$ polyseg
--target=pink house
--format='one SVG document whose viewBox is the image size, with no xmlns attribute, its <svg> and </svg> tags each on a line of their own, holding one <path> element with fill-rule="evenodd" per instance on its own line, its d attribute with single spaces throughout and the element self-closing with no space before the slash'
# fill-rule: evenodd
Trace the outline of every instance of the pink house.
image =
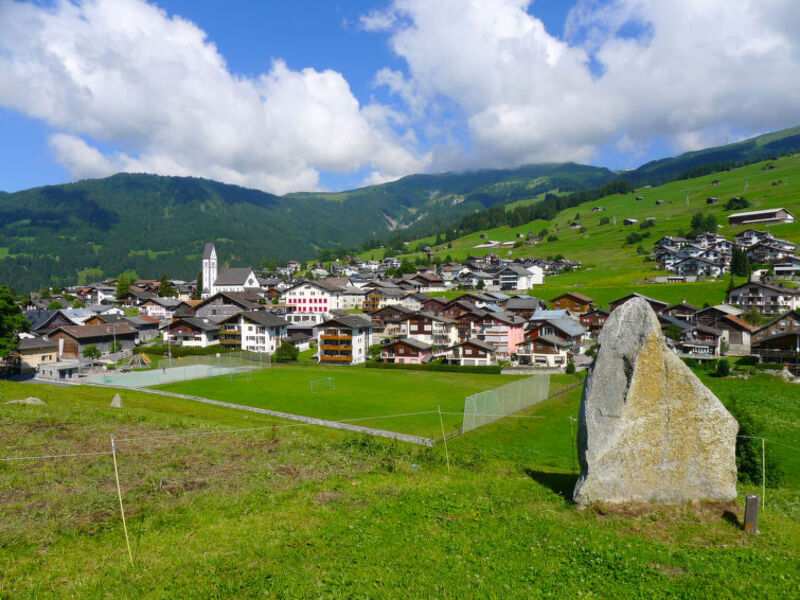
<svg viewBox="0 0 800 600">
<path fill-rule="evenodd" d="M 431 346 L 413 338 L 402 338 L 390 343 L 384 347 L 381 353 L 381 359 L 385 362 L 389 362 L 411 364 L 423 364 L 428 362 L 432 359 Z"/>
<path fill-rule="evenodd" d="M 473 325 L 477 333 L 475 337 L 494 347 L 500 356 L 511 356 L 516 354 L 518 345 L 524 342 L 524 331 L 525 319 L 509 313 L 489 313 Z"/>
</svg>

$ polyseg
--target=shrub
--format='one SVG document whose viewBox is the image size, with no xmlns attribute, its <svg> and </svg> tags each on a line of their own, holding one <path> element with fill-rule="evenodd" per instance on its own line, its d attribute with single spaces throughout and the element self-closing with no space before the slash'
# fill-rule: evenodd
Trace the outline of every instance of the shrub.
<svg viewBox="0 0 800 600">
<path fill-rule="evenodd" d="M 484 366 L 465 366 L 451 365 L 439 362 L 435 362 L 427 364 L 417 364 L 387 363 L 370 361 L 365 364 L 367 368 L 389 369 L 410 370 L 421 370 L 445 372 L 477 373 L 488 374 L 501 374 L 501 367 L 498 365 Z"/>
<path fill-rule="evenodd" d="M 549 242 L 554 242 L 559 240 L 559 239 L 557 235 L 548 235 L 547 240 Z"/>
<path fill-rule="evenodd" d="M 566 374 L 575 374 L 576 371 L 574 362 L 571 359 L 567 364 L 565 370 Z"/>
<path fill-rule="evenodd" d="M 717 362 L 716 368 L 716 372 L 717 376 L 722 377 L 727 377 L 730 373 L 730 364 L 726 359 L 722 359 Z"/>
<path fill-rule="evenodd" d="M 739 430 L 736 443 L 736 461 L 739 481 L 762 484 L 762 465 L 765 457 L 765 467 L 767 483 L 771 487 L 778 487 L 785 478 L 785 471 L 775 459 L 771 451 L 771 447 L 767 444 L 762 458 L 762 440 L 751 416 L 735 405 L 730 407 L 739 424 Z"/>
<path fill-rule="evenodd" d="M 282 362 L 297 361 L 299 351 L 294 345 L 289 342 L 283 342 L 275 352 L 274 357 L 277 362 Z"/>
</svg>

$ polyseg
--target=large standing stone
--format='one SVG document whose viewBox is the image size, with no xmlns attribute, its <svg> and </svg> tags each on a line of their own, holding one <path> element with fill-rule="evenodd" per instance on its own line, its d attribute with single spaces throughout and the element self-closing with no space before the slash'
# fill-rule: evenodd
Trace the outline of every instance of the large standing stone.
<svg viewBox="0 0 800 600">
<path fill-rule="evenodd" d="M 580 506 L 596 501 L 610 503 L 639 502 L 678 503 L 703 500 L 728 501 L 736 498 L 735 446 L 738 424 L 718 399 L 665 344 L 656 314 L 643 298 L 633 298 L 613 311 L 599 337 L 599 351 L 584 388 L 578 425 L 578 448 L 581 471 L 572 496 Z"/>
</svg>

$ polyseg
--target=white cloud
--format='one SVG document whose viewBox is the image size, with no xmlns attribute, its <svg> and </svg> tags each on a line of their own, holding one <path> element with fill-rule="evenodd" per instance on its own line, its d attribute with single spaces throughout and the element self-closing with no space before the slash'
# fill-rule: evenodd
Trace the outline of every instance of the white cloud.
<svg viewBox="0 0 800 600">
<path fill-rule="evenodd" d="M 537 3 L 524 0 L 396 0 L 386 12 L 395 16 L 390 29 L 390 47 L 407 62 L 409 77 L 383 70 L 375 80 L 409 101 L 412 114 L 424 114 L 439 107 L 443 98 L 456 103 L 467 126 L 473 157 L 481 165 L 510 165 L 536 161 L 589 160 L 599 147 L 624 140 L 619 149 L 635 152 L 656 137 L 670 141 L 677 151 L 722 142 L 727 138 L 765 131 L 800 123 L 800 15 L 794 0 L 703 0 L 614 0 L 607 2 L 580 0 L 571 11 L 566 26 L 566 41 L 552 36 L 535 16 Z M 436 165 L 450 160 L 439 155 Z"/>
<path fill-rule="evenodd" d="M 207 40 L 204 32 L 188 21 L 173 17 L 141 0 L 88 0 L 78 3 L 61 0 L 49 7 L 0 0 L 0 104 L 42 120 L 58 131 L 49 142 L 56 158 L 76 177 L 99 176 L 120 170 L 203 176 L 278 193 L 319 187 L 319 170 L 349 172 L 370 168 L 393 177 L 424 169 L 428 160 L 393 129 L 402 119 L 387 120 L 391 110 L 381 111 L 379 105 L 361 106 L 342 75 L 330 70 L 292 70 L 277 59 L 268 72 L 255 79 L 232 75 L 215 46 Z M 106 155 L 91 143 L 120 149 Z"/>
</svg>

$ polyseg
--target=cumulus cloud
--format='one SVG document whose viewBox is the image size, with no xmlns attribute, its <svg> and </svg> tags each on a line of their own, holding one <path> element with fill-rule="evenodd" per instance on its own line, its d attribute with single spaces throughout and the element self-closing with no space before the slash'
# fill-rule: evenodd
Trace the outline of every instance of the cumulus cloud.
<svg viewBox="0 0 800 600">
<path fill-rule="evenodd" d="M 383 14 L 392 50 L 407 62 L 409 76 L 383 71 L 375 79 L 410 104 L 412 113 L 426 113 L 447 99 L 462 111 L 474 160 L 483 165 L 507 165 L 538 161 L 589 160 L 601 146 L 616 144 L 620 151 L 636 152 L 655 138 L 667 139 L 678 151 L 800 123 L 800 14 L 793 0 L 703 0 L 609 0 L 579 0 L 568 16 L 565 39 L 555 38 L 536 16 L 536 3 L 525 0 L 395 0 Z"/>
<path fill-rule="evenodd" d="M 391 111 L 378 105 L 361 106 L 342 74 L 329 70 L 292 70 L 277 59 L 268 72 L 254 79 L 232 74 L 217 50 L 197 26 L 178 17 L 168 17 L 162 10 L 141 0 L 59 0 L 50 7 L 0 0 L 0 104 L 45 122 L 58 132 L 49 140 L 56 159 L 76 177 L 101 176 L 121 170 L 203 176 L 278 193 L 319 187 L 319 170 L 342 172 L 373 170 L 382 177 L 395 177 L 426 168 L 428 157 L 417 152 L 412 138 L 396 133 L 401 118 L 390 119 Z M 100 147 L 118 148 L 111 153 L 100 151 Z"/>
</svg>

